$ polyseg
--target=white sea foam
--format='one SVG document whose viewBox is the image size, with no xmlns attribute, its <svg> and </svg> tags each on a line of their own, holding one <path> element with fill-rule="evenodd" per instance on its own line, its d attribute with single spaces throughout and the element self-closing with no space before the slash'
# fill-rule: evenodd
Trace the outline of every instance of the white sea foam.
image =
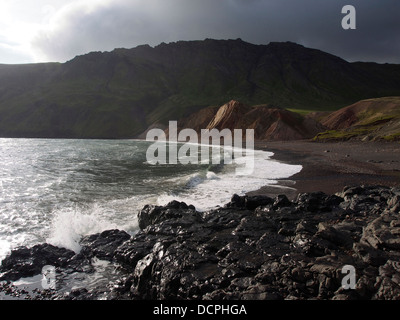
<svg viewBox="0 0 400 320">
<path fill-rule="evenodd" d="M 11 249 L 11 245 L 8 241 L 4 240 L 0 240 L 0 261 L 5 258 L 8 253 L 9 253 Z"/>
<path fill-rule="evenodd" d="M 236 157 L 232 164 L 188 166 L 183 167 L 165 166 L 154 168 L 143 163 L 148 143 L 135 141 L 118 141 L 40 140 L 0 139 L 2 170 L 0 174 L 0 260 L 13 249 L 19 246 L 32 246 L 47 240 L 52 244 L 68 248 L 78 252 L 80 248 L 79 241 L 83 236 L 111 229 L 121 229 L 133 234 L 138 230 L 137 212 L 147 204 L 157 204 L 164 205 L 174 199 L 195 205 L 197 210 L 205 210 L 226 204 L 234 193 L 241 194 L 258 189 L 263 186 L 276 184 L 279 179 L 287 178 L 299 172 L 302 167 L 281 163 L 271 160 L 272 152 L 254 151 L 254 173 L 240 177 L 235 169 L 241 165 Z"/>
<path fill-rule="evenodd" d="M 222 171 L 217 173 L 209 171 L 204 175 L 200 174 L 196 174 L 189 177 L 180 177 L 183 179 L 188 179 L 188 190 L 180 194 L 175 195 L 167 194 L 163 194 L 158 197 L 158 205 L 164 205 L 173 200 L 183 201 L 187 203 L 195 206 L 197 210 L 202 211 L 226 204 L 234 193 L 243 195 L 248 192 L 256 190 L 264 186 L 277 184 L 279 179 L 288 178 L 302 170 L 302 165 L 291 165 L 278 162 L 270 159 L 274 154 L 270 152 L 254 151 L 254 170 L 252 174 L 243 176 L 237 175 L 234 169 L 229 167 L 230 165 L 226 165 Z M 238 165 L 241 161 L 233 162 L 233 166 Z"/>
<path fill-rule="evenodd" d="M 50 236 L 46 241 L 53 245 L 67 248 L 78 253 L 81 249 L 79 242 L 83 236 L 89 235 L 112 229 L 118 229 L 133 233 L 138 230 L 138 225 L 134 208 L 136 206 L 129 200 L 113 201 L 101 203 L 96 203 L 85 209 L 79 208 L 68 208 L 55 212 L 50 229 Z M 122 205 L 126 205 L 125 212 L 122 209 Z"/>
<path fill-rule="evenodd" d="M 115 227 L 107 221 L 105 221 L 100 217 L 94 213 L 92 214 L 85 214 L 81 212 L 68 210 L 66 210 L 57 212 L 52 222 L 51 233 L 50 237 L 47 240 L 48 243 L 70 249 L 76 252 L 79 252 L 81 248 L 78 241 L 85 235 L 97 233 L 109 228 L 111 229 Z"/>
</svg>

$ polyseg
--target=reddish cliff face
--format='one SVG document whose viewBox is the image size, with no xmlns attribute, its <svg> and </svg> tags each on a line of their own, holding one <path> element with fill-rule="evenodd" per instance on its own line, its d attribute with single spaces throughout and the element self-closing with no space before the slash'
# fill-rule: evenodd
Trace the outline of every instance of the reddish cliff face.
<svg viewBox="0 0 400 320">
<path fill-rule="evenodd" d="M 227 128 L 232 130 L 242 128 L 239 125 L 243 123 L 243 116 L 250 111 L 249 107 L 237 101 L 233 100 L 228 103 L 220 107 L 209 124 L 206 129 L 219 129 L 219 130 Z"/>
<path fill-rule="evenodd" d="M 400 117 L 400 97 L 386 97 L 380 98 L 363 100 L 334 112 L 322 120 L 323 125 L 330 129 L 338 130 L 341 129 L 345 129 L 355 125 L 359 125 L 371 123 L 375 120 L 378 121 L 383 119 L 396 118 Z"/>
<path fill-rule="evenodd" d="M 356 110 L 354 110 L 351 106 L 338 110 L 340 111 L 334 112 L 321 122 L 328 128 L 331 129 L 345 129 L 351 126 L 358 121 L 358 119 L 356 115 Z"/>
<path fill-rule="evenodd" d="M 265 105 L 261 105 L 250 107 L 237 101 L 232 101 L 222 106 L 218 111 L 207 127 L 207 129 L 211 129 L 215 128 L 220 130 L 226 128 L 233 130 L 236 129 L 255 129 L 255 138 L 258 140 L 295 140 L 311 138 L 323 129 L 315 120 L 303 118 L 299 115 L 284 109 L 277 108 L 272 106 Z"/>
<path fill-rule="evenodd" d="M 205 108 L 185 119 L 178 121 L 178 129 L 191 128 L 200 133 L 202 129 L 219 129 L 217 130 L 229 129 L 233 131 L 235 129 L 242 129 L 244 134 L 246 129 L 255 129 L 255 140 L 295 140 L 312 138 L 318 133 L 325 130 L 317 121 L 310 118 L 305 118 L 297 114 L 284 109 L 266 105 L 249 106 L 234 100 L 233 100 L 218 108 L 214 107 Z"/>
</svg>

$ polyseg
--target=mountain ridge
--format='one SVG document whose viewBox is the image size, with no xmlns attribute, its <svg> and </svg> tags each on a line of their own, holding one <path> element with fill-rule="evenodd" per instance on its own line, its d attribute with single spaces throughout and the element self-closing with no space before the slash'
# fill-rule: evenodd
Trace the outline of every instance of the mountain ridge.
<svg viewBox="0 0 400 320">
<path fill-rule="evenodd" d="M 333 111 L 363 99 L 394 95 L 400 95 L 400 65 L 387 65 L 360 62 L 351 63 L 328 53 L 289 42 L 256 45 L 239 40 L 218 40 L 208 39 L 196 41 L 181 41 L 152 47 L 145 45 L 129 49 L 116 49 L 110 52 L 94 52 L 79 56 L 65 63 L 32 64 L 28 65 L 0 65 L 0 137 L 80 138 L 135 138 L 157 122 L 165 126 L 169 120 L 180 120 L 210 106 L 223 106 L 227 101 L 236 100 L 248 105 L 271 104 L 283 108 Z"/>
</svg>

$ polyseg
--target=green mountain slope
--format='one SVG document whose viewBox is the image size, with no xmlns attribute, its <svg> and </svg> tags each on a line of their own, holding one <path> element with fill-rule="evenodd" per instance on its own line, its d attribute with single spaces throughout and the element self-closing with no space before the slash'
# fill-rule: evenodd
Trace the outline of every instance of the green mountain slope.
<svg viewBox="0 0 400 320">
<path fill-rule="evenodd" d="M 252 105 L 261 104 L 271 104 L 285 108 L 308 110 L 335 110 L 362 99 L 394 95 L 400 95 L 400 65 L 383 65 L 372 63 L 349 63 L 339 58 L 315 49 L 309 49 L 293 43 L 271 43 L 267 45 L 254 45 L 238 40 L 208 40 L 162 44 L 153 48 L 145 45 L 130 49 L 117 49 L 111 52 L 95 52 L 84 55 L 62 64 L 57 63 L 22 65 L 0 65 L 0 137 L 126 138 L 135 137 L 154 123 L 166 124 L 170 120 L 178 120 L 211 105 L 219 106 L 233 99 Z"/>
</svg>

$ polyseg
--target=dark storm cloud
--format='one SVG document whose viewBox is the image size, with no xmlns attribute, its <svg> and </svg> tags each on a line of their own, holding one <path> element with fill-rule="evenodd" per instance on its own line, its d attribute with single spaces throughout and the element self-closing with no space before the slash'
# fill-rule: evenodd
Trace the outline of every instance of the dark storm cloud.
<svg viewBox="0 0 400 320">
<path fill-rule="evenodd" d="M 241 38 L 246 41 L 258 44 L 266 44 L 272 41 L 292 41 L 329 52 L 351 61 L 355 60 L 400 63 L 400 23 L 398 22 L 400 14 L 400 0 L 226 0 L 149 0 L 143 1 L 133 0 L 105 1 L 100 5 L 89 5 L 83 1 L 61 12 L 54 20 L 53 28 L 41 32 L 36 38 L 33 44 L 35 48 L 41 51 L 48 59 L 61 61 L 73 58 L 75 55 L 97 50 L 111 50 L 117 47 L 129 48 L 142 44 L 156 45 L 160 43 L 182 40 L 199 40 L 207 38 L 224 39 Z M 341 12 L 343 5 L 354 5 L 357 11 L 357 30 L 342 30 L 341 21 L 344 16 Z"/>
</svg>

